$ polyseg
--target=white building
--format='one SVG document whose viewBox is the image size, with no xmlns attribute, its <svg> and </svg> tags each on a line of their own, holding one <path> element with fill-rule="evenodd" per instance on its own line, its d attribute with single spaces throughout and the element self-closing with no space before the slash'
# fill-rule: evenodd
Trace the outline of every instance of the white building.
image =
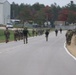
<svg viewBox="0 0 76 75">
<path fill-rule="evenodd" d="M 59 25 L 62 26 L 60 25 L 65 25 L 65 21 L 56 21 L 54 22 L 55 26 Z"/>
<path fill-rule="evenodd" d="M 9 23 L 10 21 L 10 3 L 6 0 L 0 0 L 0 24 L 6 25 L 8 21 Z"/>
</svg>

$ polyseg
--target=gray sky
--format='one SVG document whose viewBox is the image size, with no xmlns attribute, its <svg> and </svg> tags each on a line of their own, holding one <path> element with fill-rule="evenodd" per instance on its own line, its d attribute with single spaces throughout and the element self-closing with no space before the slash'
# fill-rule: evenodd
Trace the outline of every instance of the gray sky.
<svg viewBox="0 0 76 75">
<path fill-rule="evenodd" d="M 37 2 L 41 3 L 39 4 L 49 5 L 50 7 L 51 4 L 58 3 L 56 4 L 62 6 L 60 7 L 67 5 L 69 3 L 70 3 L 71 0 L 11 0 L 7 0 L 11 3 L 14 2 L 20 4 L 22 3 L 27 4 L 31 4 L 31 5 Z M 76 5 L 76 0 L 73 0 L 71 1 L 75 1 L 74 2 Z"/>
</svg>

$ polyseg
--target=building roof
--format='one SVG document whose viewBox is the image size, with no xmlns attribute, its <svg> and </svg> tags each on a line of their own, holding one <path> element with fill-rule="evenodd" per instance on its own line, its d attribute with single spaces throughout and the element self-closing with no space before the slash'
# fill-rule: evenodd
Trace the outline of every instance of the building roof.
<svg viewBox="0 0 76 75">
<path fill-rule="evenodd" d="M 0 0 L 0 3 L 3 3 L 7 1 L 8 0 Z"/>
</svg>

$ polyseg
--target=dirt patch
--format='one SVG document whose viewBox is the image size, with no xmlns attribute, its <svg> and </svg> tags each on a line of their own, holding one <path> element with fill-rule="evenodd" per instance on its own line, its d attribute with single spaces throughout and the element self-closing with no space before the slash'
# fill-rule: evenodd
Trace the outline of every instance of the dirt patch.
<svg viewBox="0 0 76 75">
<path fill-rule="evenodd" d="M 72 55 L 76 57 L 76 35 L 73 35 L 71 40 L 71 44 L 70 45 L 66 45 L 67 48 Z"/>
</svg>

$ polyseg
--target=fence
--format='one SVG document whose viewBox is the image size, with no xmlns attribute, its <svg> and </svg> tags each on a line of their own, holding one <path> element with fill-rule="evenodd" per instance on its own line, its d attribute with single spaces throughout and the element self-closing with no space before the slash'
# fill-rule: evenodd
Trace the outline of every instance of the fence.
<svg viewBox="0 0 76 75">
<path fill-rule="evenodd" d="M 76 25 L 64 26 L 63 24 L 62 26 L 58 25 L 54 27 L 56 28 L 54 29 L 58 29 L 62 28 L 64 30 L 72 29 L 76 29 Z"/>
</svg>

